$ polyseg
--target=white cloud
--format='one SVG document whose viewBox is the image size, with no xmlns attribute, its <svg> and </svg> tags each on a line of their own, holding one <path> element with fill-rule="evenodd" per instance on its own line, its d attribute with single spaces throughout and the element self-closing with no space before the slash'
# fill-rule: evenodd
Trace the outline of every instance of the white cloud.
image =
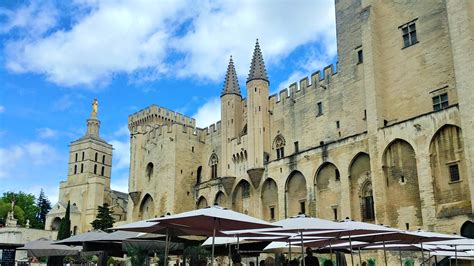
<svg viewBox="0 0 474 266">
<path fill-rule="evenodd" d="M 193 75 L 218 80 L 224 73 L 229 55 L 233 55 L 238 75 L 243 77 L 248 74 L 249 64 L 255 39 L 259 38 L 267 65 L 275 63 L 299 46 L 307 43 L 329 39 L 335 39 L 335 24 L 334 9 L 332 1 L 321 0 L 273 1 L 246 1 L 225 1 L 202 4 L 199 8 L 200 11 L 193 24 L 193 30 L 175 42 L 175 48 L 187 55 L 184 63 L 185 67 L 181 68 L 180 73 L 186 76 Z"/>
<path fill-rule="evenodd" d="M 5 108 L 3 105 L 0 105 L 0 113 L 4 113 L 6 109 Z"/>
<path fill-rule="evenodd" d="M 196 119 L 196 122 L 197 126 L 203 128 L 209 126 L 214 123 L 215 123 L 220 120 L 221 111 L 220 109 L 220 105 L 221 103 L 219 98 L 215 97 L 208 100 L 205 104 L 200 107 L 192 117 Z"/>
<path fill-rule="evenodd" d="M 45 74 L 48 80 L 61 85 L 72 86 L 81 84 L 90 85 L 106 82 L 115 73 L 133 73 L 134 71 L 148 69 L 153 72 L 162 72 L 166 70 L 162 65 L 166 55 L 167 44 L 170 37 L 170 30 L 176 19 L 183 19 L 183 10 L 185 6 L 183 1 L 130 1 L 117 2 L 101 1 L 97 3 L 83 3 L 92 5 L 88 14 L 80 17 L 70 30 L 61 28 L 43 38 L 26 39 L 10 42 L 6 45 L 7 57 L 7 66 L 10 70 L 18 72 L 32 72 Z"/>
<path fill-rule="evenodd" d="M 27 169 L 31 171 L 38 166 L 44 167 L 59 161 L 61 157 L 56 149 L 48 144 L 37 142 L 29 142 L 24 144 L 11 146 L 6 148 L 2 147 L 0 149 L 0 179 L 5 178 L 18 180 L 18 171 L 23 171 Z"/>
<path fill-rule="evenodd" d="M 115 170 L 120 170 L 118 169 L 128 168 L 130 164 L 130 145 L 129 140 L 124 141 L 116 140 L 112 140 L 108 142 L 113 146 L 114 150 L 113 155 L 113 161 L 114 159 L 113 168 Z"/>
<path fill-rule="evenodd" d="M 0 8 L 0 19 L 2 16 L 5 22 L 0 25 L 0 33 L 5 33 L 14 30 L 25 30 L 28 35 L 37 36 L 43 34 L 57 23 L 58 15 L 57 9 L 48 1 L 32 1 L 29 3 L 21 7 L 14 11 L 9 10 L 5 8 Z"/>
<path fill-rule="evenodd" d="M 57 137 L 58 133 L 58 131 L 45 127 L 47 128 L 40 128 L 36 130 L 38 134 L 38 137 L 42 139 L 54 138 Z"/>
<path fill-rule="evenodd" d="M 127 125 L 122 125 L 119 129 L 112 133 L 112 140 L 108 141 L 114 147 L 113 156 L 113 160 L 114 160 L 112 169 L 115 171 L 116 170 L 128 169 L 130 164 L 130 146 L 129 133 Z"/>
<path fill-rule="evenodd" d="M 255 39 L 260 38 L 267 65 L 274 64 L 302 45 L 319 42 L 326 46 L 335 44 L 335 27 L 333 2 L 325 0 L 263 1 L 242 0 L 222 1 L 162 1 L 143 0 L 139 1 L 75 1 L 80 8 L 73 8 L 78 14 L 72 21 L 71 27 L 55 27 L 40 36 L 11 39 L 6 42 L 6 65 L 12 72 L 31 72 L 43 74 L 51 81 L 58 84 L 68 86 L 86 85 L 91 87 L 107 83 L 116 74 L 126 74 L 133 79 L 155 79 L 165 75 L 217 80 L 222 79 L 229 55 L 233 54 L 239 76 L 246 76 Z M 3 25 L 4 32 L 13 29 L 13 25 L 25 25 L 25 22 L 14 22 L 13 17 L 18 17 L 21 9 L 7 16 L 9 21 Z M 32 24 L 39 16 L 32 16 Z M 55 20 L 43 24 L 50 26 Z"/>
</svg>

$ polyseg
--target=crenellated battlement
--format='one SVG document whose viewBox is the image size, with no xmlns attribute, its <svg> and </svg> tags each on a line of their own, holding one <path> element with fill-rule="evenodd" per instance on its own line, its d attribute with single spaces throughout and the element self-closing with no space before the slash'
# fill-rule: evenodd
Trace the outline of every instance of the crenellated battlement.
<svg viewBox="0 0 474 266">
<path fill-rule="evenodd" d="M 150 106 L 135 113 L 130 115 L 128 118 L 128 125 L 130 130 L 133 126 L 156 125 L 162 125 L 168 123 L 176 123 L 186 125 L 194 128 L 196 124 L 195 119 L 184 115 L 175 111 L 162 107 L 155 105 L 150 105 Z"/>
<path fill-rule="evenodd" d="M 327 89 L 329 84 L 331 83 L 336 76 L 337 72 L 333 64 L 332 64 L 325 67 L 322 72 L 318 70 L 319 71 L 314 72 L 310 77 L 306 77 L 302 78 L 299 82 L 295 82 L 289 85 L 288 88 L 283 89 L 276 93 L 269 96 L 270 103 L 273 105 L 278 104 L 284 104 L 289 100 L 293 102 L 299 95 L 303 94 L 309 90 L 315 91 L 320 88 Z"/>
</svg>

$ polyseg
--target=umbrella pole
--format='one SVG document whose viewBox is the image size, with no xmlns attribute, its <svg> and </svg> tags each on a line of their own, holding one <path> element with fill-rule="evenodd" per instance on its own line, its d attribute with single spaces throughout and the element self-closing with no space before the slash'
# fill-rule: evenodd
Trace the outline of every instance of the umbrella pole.
<svg viewBox="0 0 474 266">
<path fill-rule="evenodd" d="M 216 219 L 214 218 L 213 230 L 212 243 L 211 261 L 211 264 L 209 265 L 213 266 L 214 262 L 214 252 L 215 238 L 216 230 L 215 225 Z"/>
<path fill-rule="evenodd" d="M 421 244 L 422 260 L 422 264 L 420 265 L 424 265 L 424 260 L 425 262 L 424 255 L 423 242 L 419 243 Z"/>
<path fill-rule="evenodd" d="M 300 232 L 301 234 L 300 238 L 301 242 L 301 249 L 302 261 L 302 265 L 305 266 L 304 250 L 303 236 L 303 232 Z"/>
<path fill-rule="evenodd" d="M 401 247 L 400 249 L 399 247 L 399 254 L 400 262 L 400 266 L 403 266 L 402 257 Z"/>
<path fill-rule="evenodd" d="M 289 262 L 290 262 L 292 258 L 291 257 L 291 241 L 290 240 L 288 241 L 289 245 Z"/>
<path fill-rule="evenodd" d="M 231 244 L 229 244 L 229 250 L 228 254 L 229 262 L 229 266 L 231 265 L 231 260 L 232 262 L 231 257 Z"/>
<path fill-rule="evenodd" d="M 169 229 L 167 228 L 166 230 L 165 245 L 164 263 L 165 266 L 167 266 L 168 260 L 167 262 L 168 257 L 169 241 L 170 241 L 169 236 Z"/>
<path fill-rule="evenodd" d="M 352 245 L 351 236 L 349 235 L 350 253 L 351 251 L 351 265 L 354 266 L 353 250 Z"/>
<path fill-rule="evenodd" d="M 358 248 L 359 262 L 360 265 L 362 265 L 361 250 L 359 246 Z"/>
<path fill-rule="evenodd" d="M 388 266 L 386 252 L 385 241 L 382 241 L 383 245 L 384 258 L 385 264 L 387 266 Z"/>
<path fill-rule="evenodd" d="M 331 240 L 329 240 L 330 255 L 331 262 L 332 260 L 333 262 L 333 253 L 332 249 Z"/>
<path fill-rule="evenodd" d="M 458 266 L 457 251 L 457 247 L 458 246 L 454 245 L 455 251 L 455 265 Z"/>
</svg>

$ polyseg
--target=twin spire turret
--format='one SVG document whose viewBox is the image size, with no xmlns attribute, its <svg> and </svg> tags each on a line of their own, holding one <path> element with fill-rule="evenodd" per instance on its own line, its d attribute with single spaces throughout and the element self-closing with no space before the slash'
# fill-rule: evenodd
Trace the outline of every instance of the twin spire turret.
<svg viewBox="0 0 474 266">
<path fill-rule="evenodd" d="M 249 75 L 247 81 L 247 83 L 253 80 L 261 79 L 267 81 L 268 83 L 268 77 L 266 71 L 264 62 L 261 50 L 257 39 L 252 59 Z"/>
<path fill-rule="evenodd" d="M 257 80 L 259 79 L 264 80 L 268 82 L 268 78 L 261 50 L 257 39 L 252 58 L 250 70 L 249 75 L 247 79 L 247 83 L 253 80 Z M 229 62 L 225 79 L 224 86 L 221 96 L 228 94 L 232 94 L 241 95 L 240 88 L 238 82 L 237 76 L 233 60 L 231 55 Z"/>
<path fill-rule="evenodd" d="M 222 92 L 222 95 L 229 94 L 234 94 L 241 95 L 240 88 L 238 82 L 236 71 L 234 66 L 232 57 L 231 55 L 225 79 L 224 88 Z"/>
</svg>

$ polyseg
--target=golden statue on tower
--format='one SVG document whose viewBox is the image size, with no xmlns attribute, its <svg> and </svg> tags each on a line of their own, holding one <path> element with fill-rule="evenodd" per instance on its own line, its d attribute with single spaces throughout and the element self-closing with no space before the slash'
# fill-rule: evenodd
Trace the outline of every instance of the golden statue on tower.
<svg viewBox="0 0 474 266">
<path fill-rule="evenodd" d="M 92 103 L 92 109 L 91 116 L 92 118 L 96 118 L 97 117 L 98 107 L 98 100 L 96 99 L 94 99 Z"/>
</svg>

